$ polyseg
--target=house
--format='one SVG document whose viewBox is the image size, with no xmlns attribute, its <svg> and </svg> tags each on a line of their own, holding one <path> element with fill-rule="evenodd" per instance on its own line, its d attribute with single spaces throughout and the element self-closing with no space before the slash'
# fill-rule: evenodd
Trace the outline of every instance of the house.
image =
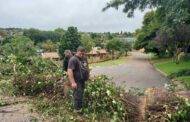
<svg viewBox="0 0 190 122">
<path fill-rule="evenodd" d="M 88 62 L 91 63 L 101 62 L 104 61 L 112 59 L 111 58 L 111 57 L 110 53 L 105 50 L 106 49 L 102 49 L 98 50 L 97 48 L 92 48 L 92 50 L 88 53 L 86 55 L 88 59 Z"/>
<path fill-rule="evenodd" d="M 41 53 L 42 58 L 46 59 L 50 59 L 59 60 L 60 58 L 59 54 L 57 53 L 59 52 L 43 52 L 45 53 Z"/>
</svg>

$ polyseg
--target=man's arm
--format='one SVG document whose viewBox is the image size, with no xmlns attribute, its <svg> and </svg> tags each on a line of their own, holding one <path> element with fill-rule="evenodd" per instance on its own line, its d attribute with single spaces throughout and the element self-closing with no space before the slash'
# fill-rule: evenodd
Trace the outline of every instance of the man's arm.
<svg viewBox="0 0 190 122">
<path fill-rule="evenodd" d="M 74 78 L 74 75 L 73 71 L 76 67 L 76 63 L 74 59 L 72 58 L 71 58 L 68 63 L 68 67 L 67 72 L 69 80 L 71 84 L 71 86 L 73 89 L 77 88 L 77 86 L 76 82 Z"/>
<path fill-rule="evenodd" d="M 71 84 L 71 86 L 73 89 L 77 88 L 77 85 L 75 80 L 74 79 L 73 70 L 69 68 L 68 67 L 67 74 L 68 72 L 68 77 Z"/>
</svg>

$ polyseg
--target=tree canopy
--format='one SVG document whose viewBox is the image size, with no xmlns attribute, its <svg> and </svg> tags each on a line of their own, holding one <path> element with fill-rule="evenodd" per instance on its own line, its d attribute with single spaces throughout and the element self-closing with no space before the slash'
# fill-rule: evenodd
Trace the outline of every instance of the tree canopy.
<svg viewBox="0 0 190 122">
<path fill-rule="evenodd" d="M 137 8 L 143 11 L 147 8 L 154 8 L 153 10 L 147 13 L 144 17 L 143 25 L 141 29 L 136 30 L 137 41 L 135 45 L 135 49 L 144 48 L 147 50 L 145 51 L 151 51 L 155 52 L 159 55 L 161 53 L 165 53 L 166 51 L 170 51 L 168 52 L 173 55 L 177 58 L 180 51 L 187 52 L 186 50 L 190 47 L 190 41 L 189 37 L 190 27 L 190 1 L 188 0 L 111 0 L 111 1 L 107 3 L 106 7 L 102 9 L 104 11 L 112 7 L 117 9 L 121 6 L 124 6 L 123 11 L 125 13 L 130 17 L 134 16 L 134 12 Z"/>
<path fill-rule="evenodd" d="M 28 38 L 24 36 L 13 36 L 13 37 L 9 39 L 9 43 L 6 43 L 0 47 L 0 51 L 1 55 L 5 55 L 7 56 L 11 54 L 13 54 L 17 56 L 32 56 L 36 54 L 36 49 L 35 51 L 34 43 Z"/>
<path fill-rule="evenodd" d="M 42 31 L 37 29 L 31 28 L 32 29 L 28 29 L 24 30 L 24 34 L 23 35 L 29 38 L 35 42 L 35 44 L 44 42 L 48 40 L 52 40 L 54 42 L 59 42 L 61 37 L 62 37 L 63 33 L 62 35 L 63 30 L 59 29 L 58 29 L 54 31 Z"/>
<path fill-rule="evenodd" d="M 81 45 L 81 37 L 78 32 L 78 29 L 75 27 L 68 27 L 67 31 L 65 32 L 65 36 L 62 37 L 59 48 L 59 53 L 62 59 L 64 56 L 64 51 L 68 49 L 72 51 L 72 52 L 76 52 L 77 48 Z"/>
<path fill-rule="evenodd" d="M 86 34 L 83 34 L 81 37 L 81 45 L 85 48 L 87 52 L 91 51 L 92 47 L 96 46 L 95 45 L 95 42 L 94 44 L 93 40 L 90 35 Z"/>
<path fill-rule="evenodd" d="M 126 13 L 127 13 L 128 17 L 132 17 L 134 15 L 134 11 L 137 9 L 139 9 L 143 11 L 144 10 L 147 8 L 152 8 L 157 7 L 161 5 L 162 5 L 162 4 L 164 0 L 111 0 L 111 1 L 107 3 L 107 5 L 103 8 L 103 12 L 104 11 L 112 7 L 117 9 L 121 6 L 124 5 L 123 12 Z"/>
</svg>

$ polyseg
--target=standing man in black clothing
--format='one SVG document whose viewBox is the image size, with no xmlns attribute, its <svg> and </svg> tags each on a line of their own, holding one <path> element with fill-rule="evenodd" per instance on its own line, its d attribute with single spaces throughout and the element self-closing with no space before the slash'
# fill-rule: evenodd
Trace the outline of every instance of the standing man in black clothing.
<svg viewBox="0 0 190 122">
<path fill-rule="evenodd" d="M 83 47 L 79 47 L 77 50 L 77 51 L 76 55 L 72 57 L 69 61 L 68 70 L 68 75 L 71 86 L 73 90 L 74 104 L 74 109 L 76 113 L 81 113 L 82 104 L 83 100 L 83 96 L 85 85 L 85 80 L 86 82 L 89 78 L 89 71 L 87 58 L 85 58 L 85 49 Z"/>
<path fill-rule="evenodd" d="M 67 72 L 68 67 L 69 59 L 73 56 L 71 51 L 69 50 L 65 50 L 64 55 L 65 53 L 65 56 L 63 62 L 63 71 Z"/>
</svg>

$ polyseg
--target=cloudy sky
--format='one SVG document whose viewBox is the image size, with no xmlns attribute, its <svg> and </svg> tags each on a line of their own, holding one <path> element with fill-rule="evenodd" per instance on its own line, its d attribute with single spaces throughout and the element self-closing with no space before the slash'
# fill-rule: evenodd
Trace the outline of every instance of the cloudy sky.
<svg viewBox="0 0 190 122">
<path fill-rule="evenodd" d="M 107 31 L 113 32 L 128 31 L 132 32 L 136 29 L 141 27 L 143 17 L 144 13 L 136 10 L 134 18 L 127 18 L 126 14 L 122 13 L 122 10 L 109 9 L 105 12 L 100 11 L 106 4 L 109 0 L 0 0 L 0 27 L 11 27 L 32 28 L 30 27 L 46 30 L 52 30 L 58 27 L 66 28 L 69 26 L 74 26 L 78 27 L 79 31 L 92 32 L 109 32 Z"/>
</svg>

